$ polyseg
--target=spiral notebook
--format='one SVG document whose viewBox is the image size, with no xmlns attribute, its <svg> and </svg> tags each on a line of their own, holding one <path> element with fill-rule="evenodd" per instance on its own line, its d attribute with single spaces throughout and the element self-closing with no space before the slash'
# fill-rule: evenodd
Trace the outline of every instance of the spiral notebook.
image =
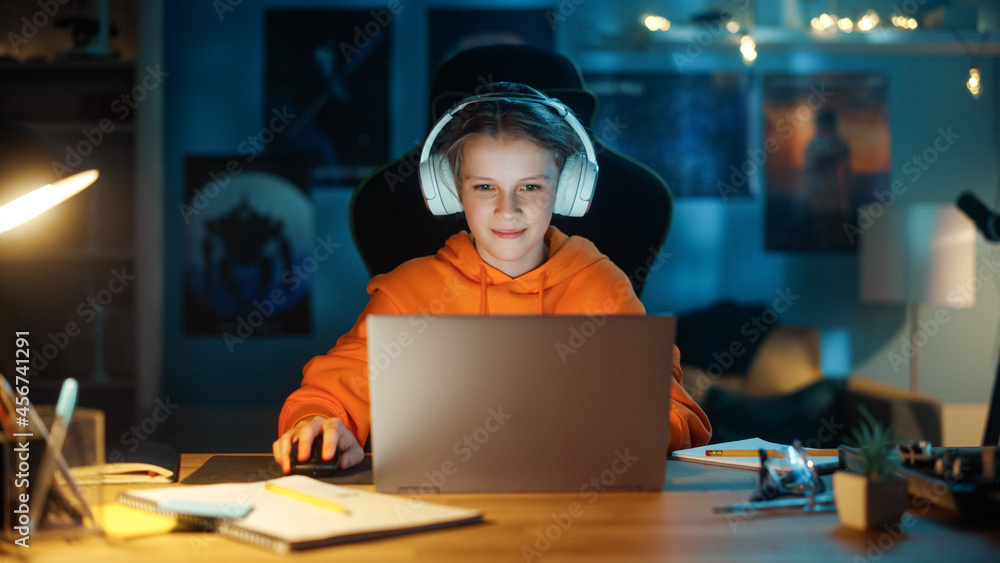
<svg viewBox="0 0 1000 563">
<path fill-rule="evenodd" d="M 414 499 L 398 497 L 330 484 L 305 476 L 293 475 L 261 482 L 179 486 L 124 491 L 117 497 L 119 503 L 143 510 L 177 518 L 239 541 L 280 553 L 480 522 L 483 514 L 477 510 L 429 503 Z"/>
</svg>

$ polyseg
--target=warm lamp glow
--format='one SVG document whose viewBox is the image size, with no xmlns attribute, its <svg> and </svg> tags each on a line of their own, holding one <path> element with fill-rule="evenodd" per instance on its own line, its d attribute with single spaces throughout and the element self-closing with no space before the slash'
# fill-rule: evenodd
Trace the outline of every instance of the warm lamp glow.
<svg viewBox="0 0 1000 563">
<path fill-rule="evenodd" d="M 96 169 L 75 174 L 48 185 L 39 188 L 0 207 L 0 233 L 4 232 L 30 220 L 52 207 L 57 205 L 88 187 L 97 179 L 99 174 Z"/>
</svg>

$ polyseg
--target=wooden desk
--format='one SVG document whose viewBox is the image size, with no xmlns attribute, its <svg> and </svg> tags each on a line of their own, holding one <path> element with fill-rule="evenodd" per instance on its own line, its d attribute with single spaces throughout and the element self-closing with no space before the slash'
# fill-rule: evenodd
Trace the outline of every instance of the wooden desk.
<svg viewBox="0 0 1000 563">
<path fill-rule="evenodd" d="M 183 532 L 125 541 L 90 538 L 69 542 L 33 542 L 28 549 L 4 543 L 0 551 L 9 561 L 147 563 L 189 561 L 332 561 L 559 561 L 798 561 L 993 561 L 1000 552 L 1000 528 L 974 530 L 960 526 L 929 508 L 914 506 L 900 528 L 860 534 L 840 527 L 835 513 L 795 513 L 740 515 L 713 514 L 713 506 L 746 500 L 753 487 L 753 472 L 672 461 L 668 463 L 666 493 L 548 494 L 441 495 L 425 498 L 431 502 L 482 509 L 485 516 L 482 524 L 330 547 L 284 556 L 280 556 L 207 533 Z M 208 454 L 182 455 L 182 479 L 209 458 Z"/>
</svg>

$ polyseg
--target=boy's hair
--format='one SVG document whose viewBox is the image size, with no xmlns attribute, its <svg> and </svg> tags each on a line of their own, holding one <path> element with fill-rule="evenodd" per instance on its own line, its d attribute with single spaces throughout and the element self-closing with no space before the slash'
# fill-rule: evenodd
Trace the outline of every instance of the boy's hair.
<svg viewBox="0 0 1000 563">
<path fill-rule="evenodd" d="M 561 170 L 567 158 L 574 154 L 583 153 L 584 149 L 578 136 L 569 124 L 551 107 L 532 101 L 532 99 L 549 99 L 544 94 L 524 84 L 508 82 L 499 82 L 480 86 L 473 92 L 474 96 L 487 94 L 499 96 L 494 100 L 482 101 L 467 105 L 459 111 L 441 132 L 435 142 L 435 151 L 447 158 L 460 194 L 462 157 L 465 144 L 472 136 L 483 135 L 495 138 L 506 135 L 532 142 L 552 151 L 555 157 L 557 168 Z"/>
</svg>

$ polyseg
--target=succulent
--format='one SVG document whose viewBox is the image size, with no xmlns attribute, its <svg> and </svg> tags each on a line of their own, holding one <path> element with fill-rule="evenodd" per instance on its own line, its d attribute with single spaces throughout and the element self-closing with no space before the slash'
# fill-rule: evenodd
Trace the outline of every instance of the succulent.
<svg viewBox="0 0 1000 563">
<path fill-rule="evenodd" d="M 879 480 L 891 476 L 896 466 L 895 450 L 892 438 L 894 425 L 884 426 L 861 404 L 858 409 L 863 419 L 853 430 L 849 438 L 848 445 L 856 448 L 861 471 L 871 480 Z"/>
</svg>

